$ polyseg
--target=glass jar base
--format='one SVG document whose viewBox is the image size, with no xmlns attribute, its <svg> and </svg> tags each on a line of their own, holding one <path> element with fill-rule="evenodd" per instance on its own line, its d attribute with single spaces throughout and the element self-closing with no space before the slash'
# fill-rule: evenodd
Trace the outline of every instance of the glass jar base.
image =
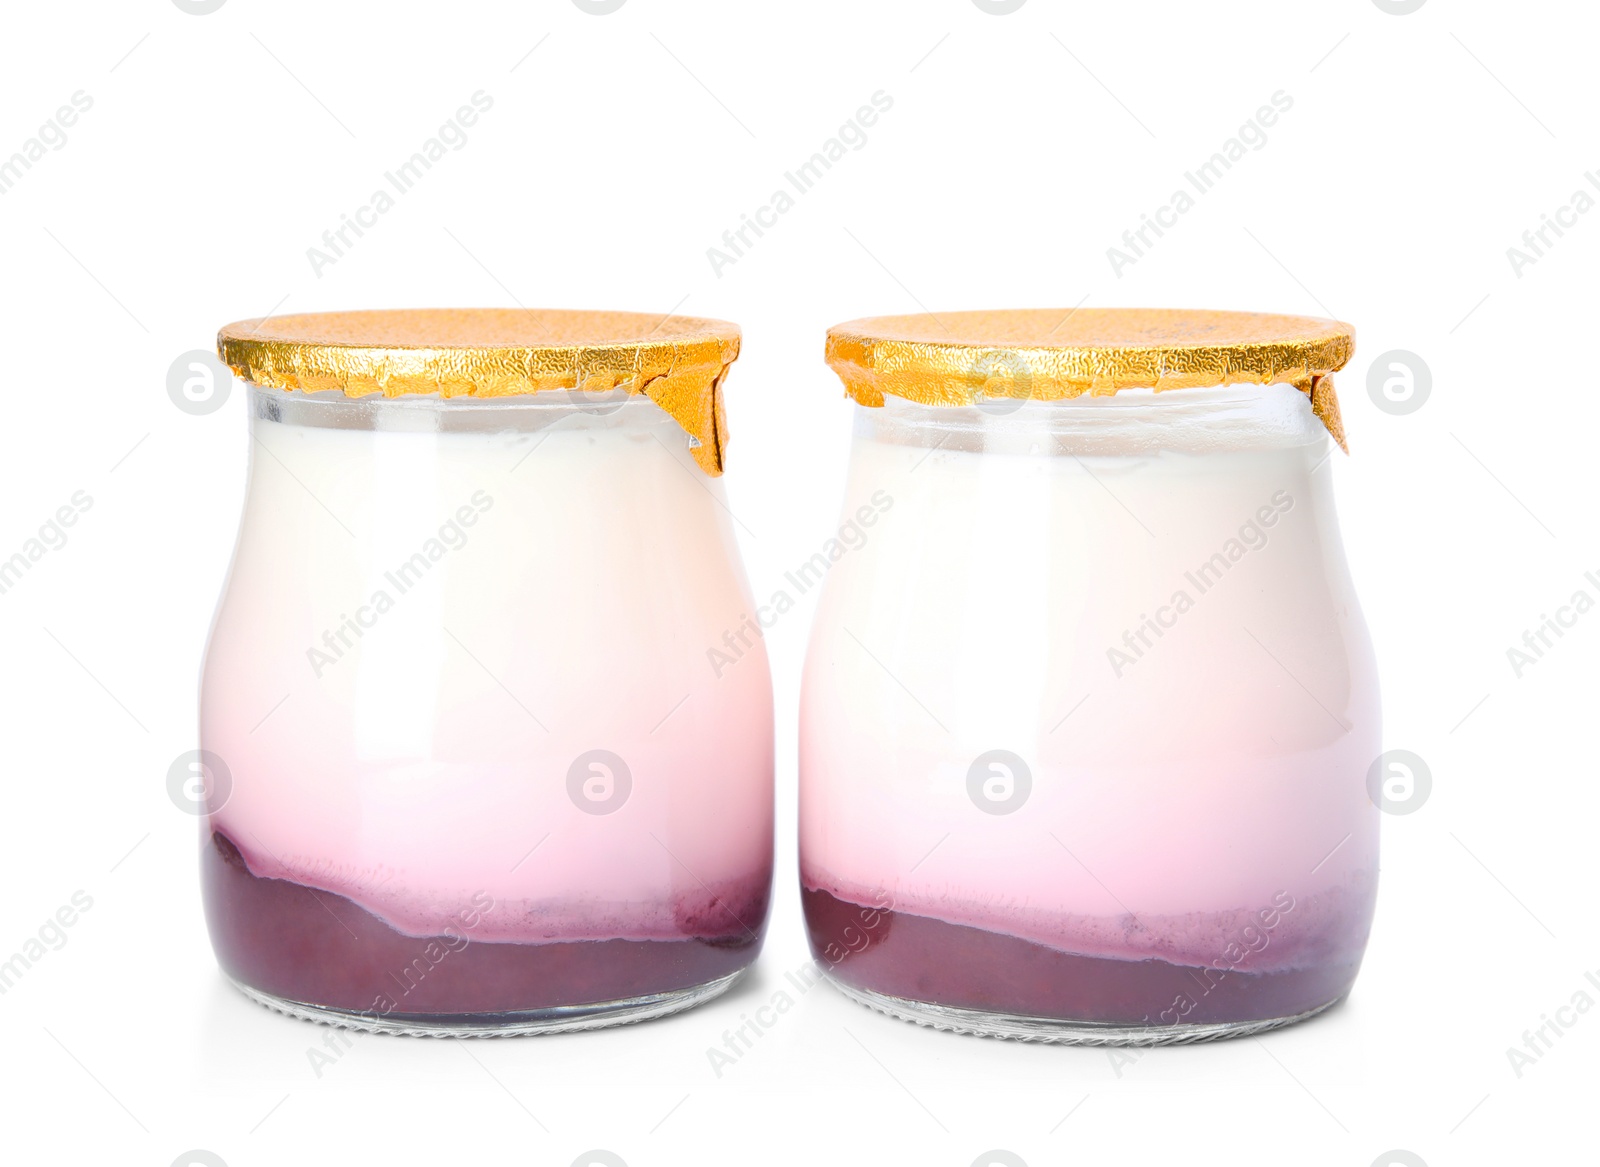
<svg viewBox="0 0 1600 1167">
<path fill-rule="evenodd" d="M 607 1002 L 521 1011 L 478 1014 L 412 1014 L 381 1016 L 329 1008 L 277 997 L 228 978 L 248 999 L 286 1016 L 355 1031 L 413 1037 L 474 1038 L 528 1036 L 604 1028 L 651 1020 L 694 1008 L 724 994 L 747 970 L 741 970 L 698 986 Z"/>
<path fill-rule="evenodd" d="M 949 1032 L 1027 1042 L 1089 1046 L 1127 1046 L 1132 1047 L 1190 1044 L 1258 1034 L 1313 1018 L 1341 1001 L 1342 996 L 1309 1010 L 1291 1016 L 1235 1022 L 1213 1022 L 1151 1026 L 1133 1026 L 1026 1016 L 940 1005 L 885 994 L 849 985 L 828 973 L 827 981 L 846 997 L 869 1008 L 904 1021 Z"/>
</svg>

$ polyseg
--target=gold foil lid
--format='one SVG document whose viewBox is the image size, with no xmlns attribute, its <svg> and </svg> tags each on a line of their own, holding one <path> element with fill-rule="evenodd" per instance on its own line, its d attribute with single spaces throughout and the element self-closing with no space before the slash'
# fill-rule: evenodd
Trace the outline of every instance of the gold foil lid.
<svg viewBox="0 0 1600 1167">
<path fill-rule="evenodd" d="M 1348 452 L 1331 374 L 1346 365 L 1354 349 L 1354 330 L 1347 324 L 1318 318 L 1223 311 L 1151 309 L 1045 309 L 978 311 L 867 318 L 829 328 L 825 358 L 857 403 L 881 407 L 886 394 L 929 405 L 966 406 L 994 396 L 1049 401 L 1080 396 L 1113 394 L 1126 388 L 1177 389 L 1248 383 L 1294 385 L 1309 396 L 1313 410 L 1342 449 Z"/>
<path fill-rule="evenodd" d="M 576 388 L 592 393 L 621 389 L 648 397 L 692 436 L 691 451 L 700 468 L 713 477 L 722 474 L 727 431 L 720 386 L 740 347 L 738 326 L 711 319 L 597 311 L 498 309 L 418 309 L 306 314 L 243 321 L 225 326 L 218 334 L 218 355 L 240 376 L 259 385 L 286 390 L 339 391 L 351 397 L 412 394 L 490 398 Z"/>
</svg>

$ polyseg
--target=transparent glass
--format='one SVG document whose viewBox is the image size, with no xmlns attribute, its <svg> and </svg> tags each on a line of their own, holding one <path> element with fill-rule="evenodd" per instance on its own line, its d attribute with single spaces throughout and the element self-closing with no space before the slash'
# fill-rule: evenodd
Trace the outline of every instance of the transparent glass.
<svg viewBox="0 0 1600 1167">
<path fill-rule="evenodd" d="M 1035 1040 L 1146 1043 L 1186 1041 L 1269 1028 L 1319 1012 L 1349 991 L 1366 945 L 1376 890 L 1378 818 L 1365 778 L 1381 747 L 1376 667 L 1341 545 L 1329 481 L 1330 440 L 1301 392 L 1284 385 L 1125 393 L 1050 403 L 997 400 L 975 408 L 933 408 L 890 398 L 882 409 L 859 409 L 844 514 L 852 548 L 829 572 L 813 630 L 802 695 L 800 840 L 803 895 L 813 951 L 845 993 L 893 1014 L 945 1028 Z"/>
<path fill-rule="evenodd" d="M 362 1028 L 423 1033 L 533 1032 L 639 1020 L 714 996 L 758 955 L 771 883 L 773 726 L 768 664 L 759 640 L 719 674 L 709 655 L 752 609 L 720 482 L 699 472 L 678 426 L 644 397 L 551 393 L 504 399 L 350 398 L 251 387 L 250 481 L 235 556 L 208 647 L 202 691 L 202 750 L 209 779 L 202 879 L 211 934 L 222 970 L 253 997 L 290 1013 Z"/>
</svg>

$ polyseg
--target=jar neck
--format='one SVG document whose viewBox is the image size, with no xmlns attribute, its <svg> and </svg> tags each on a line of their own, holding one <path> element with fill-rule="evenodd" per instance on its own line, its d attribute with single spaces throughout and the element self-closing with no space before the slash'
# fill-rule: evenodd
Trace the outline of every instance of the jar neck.
<svg viewBox="0 0 1600 1167">
<path fill-rule="evenodd" d="M 1248 384 L 1162 391 L 1131 389 L 1108 395 L 1086 395 L 1055 401 L 1018 401 L 999 397 L 973 406 L 930 406 L 886 395 L 884 407 L 857 407 L 856 439 L 948 450 L 1002 453 L 1140 455 L 1166 450 L 1198 453 L 1242 449 L 1279 449 L 1322 444 L 1328 439 L 1325 428 L 1312 412 L 1309 397 L 1289 384 Z"/>
<path fill-rule="evenodd" d="M 724 499 L 721 478 L 707 478 L 694 461 L 690 438 L 668 414 L 642 395 L 591 397 L 557 391 L 494 399 L 399 397 L 346 398 L 342 393 L 306 394 L 250 386 L 251 488 L 269 506 L 306 493 L 342 518 L 348 532 L 396 513 L 425 513 L 441 500 L 453 507 L 480 489 L 547 507 L 559 499 L 559 510 L 602 516 L 648 495 L 657 515 L 694 515 Z"/>
<path fill-rule="evenodd" d="M 323 429 L 411 433 L 530 433 L 558 427 L 564 430 L 649 432 L 658 431 L 676 445 L 687 445 L 687 439 L 679 425 L 648 398 L 622 390 L 593 393 L 581 391 L 545 391 L 537 394 L 492 398 L 421 395 L 349 397 L 339 391 L 311 393 L 285 391 L 250 384 L 250 425 L 283 424 Z"/>
</svg>

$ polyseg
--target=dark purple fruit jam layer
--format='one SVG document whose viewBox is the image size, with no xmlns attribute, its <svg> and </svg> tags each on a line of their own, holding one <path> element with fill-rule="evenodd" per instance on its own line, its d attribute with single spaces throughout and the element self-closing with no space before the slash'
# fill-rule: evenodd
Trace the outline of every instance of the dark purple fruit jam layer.
<svg viewBox="0 0 1600 1167">
<path fill-rule="evenodd" d="M 770 883 L 751 887 L 748 899 L 727 909 L 726 935 L 668 940 L 612 939 L 541 943 L 492 942 L 473 939 L 469 925 L 434 938 L 405 935 L 345 897 L 289 881 L 258 877 L 249 870 L 234 842 L 214 831 L 203 849 L 202 882 L 210 934 L 222 971 L 242 984 L 286 1000 L 372 1016 L 454 1018 L 470 1015 L 514 1013 L 617 1001 L 698 986 L 740 970 L 757 958 L 764 929 Z"/>
<path fill-rule="evenodd" d="M 835 978 L 849 986 L 906 999 L 952 1007 L 1091 1024 L 1126 1026 L 1243 1022 L 1291 1017 L 1328 1004 L 1343 995 L 1354 981 L 1358 962 L 1270 972 L 1188 966 L 1157 959 L 1133 960 L 1071 954 L 1016 937 L 918 915 L 851 903 L 819 890 L 803 889 L 804 909 L 813 952 Z"/>
</svg>

